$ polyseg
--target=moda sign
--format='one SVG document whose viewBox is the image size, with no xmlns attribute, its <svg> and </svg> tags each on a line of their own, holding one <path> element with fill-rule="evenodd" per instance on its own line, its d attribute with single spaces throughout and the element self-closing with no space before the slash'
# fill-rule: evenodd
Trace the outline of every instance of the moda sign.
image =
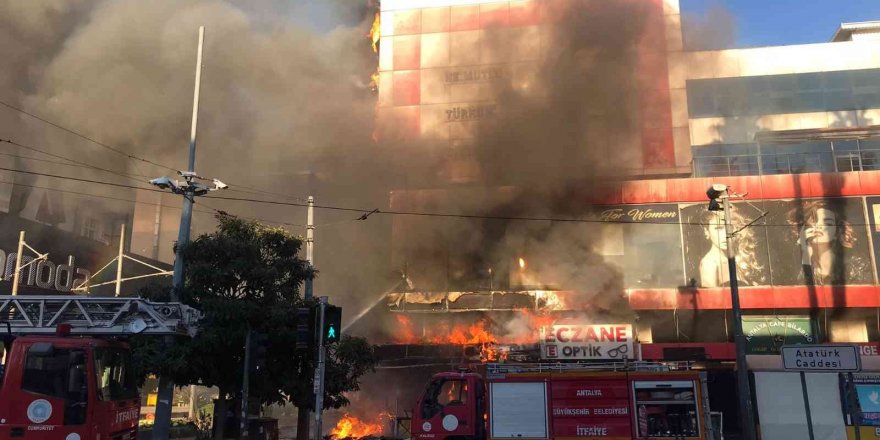
<svg viewBox="0 0 880 440">
<path fill-rule="evenodd" d="M 541 329 L 541 351 L 543 359 L 564 360 L 608 360 L 634 358 L 633 349 L 632 326 L 627 324 L 569 325 L 558 325 L 546 326 Z"/>
</svg>

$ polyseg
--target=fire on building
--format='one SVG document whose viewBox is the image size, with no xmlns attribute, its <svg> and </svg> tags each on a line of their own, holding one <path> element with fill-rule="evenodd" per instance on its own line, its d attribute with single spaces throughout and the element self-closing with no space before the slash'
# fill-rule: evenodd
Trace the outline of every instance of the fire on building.
<svg viewBox="0 0 880 440">
<path fill-rule="evenodd" d="M 771 65 L 765 49 L 688 52 L 683 46 L 678 1 L 594 1 L 384 0 L 369 35 L 379 57 L 376 143 L 397 152 L 408 182 L 391 193 L 392 229 L 392 263 L 401 280 L 354 328 L 382 343 L 378 349 L 382 367 L 364 393 L 386 396 L 363 406 L 404 415 L 433 373 L 467 364 L 484 373 L 486 363 L 653 361 L 668 364 L 683 362 L 708 377 L 707 405 L 728 434 L 738 432 L 734 362 L 734 327 L 720 217 L 706 209 L 706 187 L 719 180 L 748 197 L 733 204 L 729 215 L 737 230 L 738 273 L 749 364 L 755 384 L 782 379 L 779 352 L 781 345 L 823 342 L 860 344 L 863 354 L 874 351 L 879 336 L 876 268 L 878 187 L 873 155 L 880 131 L 857 112 L 880 107 L 880 102 L 819 109 L 790 100 L 759 108 L 760 96 L 733 109 L 722 107 L 725 86 L 746 94 L 760 82 L 797 81 L 795 72 L 825 72 L 822 66 Z M 880 89 L 878 82 L 864 79 L 880 66 L 852 59 L 853 66 L 811 76 L 823 84 L 841 80 L 854 84 L 845 102 L 856 102 L 862 86 Z M 850 47 L 855 54 L 877 45 L 835 38 L 835 42 L 813 48 L 831 55 Z M 778 406 L 767 387 L 758 386 L 751 398 L 765 409 Z M 866 387 L 838 377 L 816 377 L 815 386 Z M 600 346 L 614 328 L 627 333 L 624 345 Z M 821 112 L 853 112 L 853 123 L 835 124 Z M 828 400 L 810 403 L 837 415 L 851 410 Z M 567 343 L 577 331 L 592 348 L 578 352 Z M 660 430 L 669 413 L 658 410 L 644 423 Z M 854 430 L 837 420 L 818 422 L 839 433 Z M 765 437 L 780 427 L 760 414 Z M 572 435 L 589 438 L 600 434 L 578 431 Z M 800 124 L 787 123 L 796 114 Z"/>
</svg>

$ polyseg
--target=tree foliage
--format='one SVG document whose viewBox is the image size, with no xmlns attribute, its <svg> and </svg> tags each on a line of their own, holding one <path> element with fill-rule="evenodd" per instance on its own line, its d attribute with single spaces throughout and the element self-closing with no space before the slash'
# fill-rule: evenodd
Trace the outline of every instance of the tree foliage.
<svg viewBox="0 0 880 440">
<path fill-rule="evenodd" d="M 297 307 L 307 306 L 300 294 L 300 288 L 307 277 L 313 274 L 307 262 L 297 257 L 303 241 L 284 230 L 226 215 L 219 215 L 217 232 L 200 236 L 183 248 L 186 286 L 180 296 L 182 301 L 200 309 L 204 314 L 198 335 L 191 339 L 180 338 L 169 346 L 163 338 L 143 336 L 132 340 L 134 356 L 144 375 L 149 373 L 170 375 L 177 385 L 196 384 L 219 387 L 221 394 L 234 395 L 241 387 L 245 339 L 247 329 L 269 335 L 266 369 L 250 376 L 250 395 L 265 404 L 291 402 L 300 407 L 311 407 L 313 355 L 295 351 Z M 373 349 L 365 339 L 345 336 L 328 352 L 325 388 L 325 408 L 337 408 L 348 403 L 344 393 L 358 390 L 360 377 L 374 366 Z M 168 288 L 151 288 L 140 293 L 157 301 L 170 299 Z"/>
</svg>

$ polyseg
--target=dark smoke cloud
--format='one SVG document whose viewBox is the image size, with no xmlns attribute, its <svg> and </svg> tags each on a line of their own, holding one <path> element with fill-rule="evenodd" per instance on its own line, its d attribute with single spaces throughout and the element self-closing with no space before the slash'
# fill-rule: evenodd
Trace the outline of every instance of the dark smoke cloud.
<svg viewBox="0 0 880 440">
<path fill-rule="evenodd" d="M 196 170 L 207 177 L 218 177 L 240 190 L 242 185 L 298 196 L 315 195 L 320 202 L 369 208 L 386 205 L 388 184 L 371 138 L 375 97 L 367 85 L 377 62 L 365 34 L 373 15 L 364 2 L 335 2 L 327 7 L 343 24 L 328 30 L 314 30 L 299 4 L 272 0 L 249 2 L 217 1 L 16 1 L 0 1 L 2 27 L 0 83 L 4 100 L 129 153 L 176 168 L 184 169 L 189 135 L 198 26 L 206 26 Z M 320 293 L 336 297 L 364 292 L 377 284 L 374 275 L 387 268 L 387 256 L 383 261 L 380 244 L 387 243 L 387 223 L 373 219 L 360 223 L 340 223 L 318 229 L 317 265 L 323 274 L 317 284 Z M 0 114 L 2 135 L 106 168 L 151 176 L 167 175 L 171 171 L 127 158 L 5 109 Z M 281 220 L 296 224 L 306 223 L 304 209 L 202 200 L 196 206 L 220 208 L 235 214 Z M 134 199 L 134 194 L 97 186 L 15 176 L 16 180 Z M 132 181 L 87 170 L 26 162 L 17 167 L 128 183 Z M 354 219 L 358 213 L 337 214 L 321 211 L 316 218 L 319 225 Z M 196 214 L 195 232 L 206 232 L 214 226 L 210 215 Z M 229 192 L 225 195 L 250 198 L 255 194 Z M 131 205 L 116 208 L 125 213 Z"/>
<path fill-rule="evenodd" d="M 720 3 L 714 1 L 702 15 L 692 14 L 682 14 L 683 40 L 685 50 L 695 51 L 728 49 L 733 48 L 737 35 L 736 19 L 730 10 Z"/>
<path fill-rule="evenodd" d="M 479 189 L 471 187 L 450 189 L 449 194 L 424 191 L 405 200 L 400 208 L 413 210 L 466 212 L 502 217 L 535 217 L 570 218 L 583 217 L 590 211 L 589 200 L 601 198 L 606 182 L 623 178 L 643 161 L 640 131 L 639 63 L 649 18 L 648 2 L 617 1 L 613 2 L 573 2 L 540 37 L 543 50 L 527 79 L 512 76 L 495 83 L 491 95 L 499 110 L 497 119 L 482 124 L 478 135 L 471 145 L 468 159 Z M 417 290 L 478 290 L 490 288 L 509 289 L 528 287 L 517 284 L 517 258 L 524 257 L 537 288 L 552 287 L 578 291 L 570 306 L 596 312 L 603 320 L 626 319 L 630 312 L 625 300 L 621 270 L 598 253 L 604 231 L 600 225 L 557 222 L 532 222 L 496 220 L 405 220 L 413 226 L 398 238 L 406 242 L 397 247 L 404 256 L 394 262 L 409 274 Z M 497 52 L 502 60 L 511 46 L 506 33 L 489 34 L 489 44 L 481 49 Z"/>
</svg>

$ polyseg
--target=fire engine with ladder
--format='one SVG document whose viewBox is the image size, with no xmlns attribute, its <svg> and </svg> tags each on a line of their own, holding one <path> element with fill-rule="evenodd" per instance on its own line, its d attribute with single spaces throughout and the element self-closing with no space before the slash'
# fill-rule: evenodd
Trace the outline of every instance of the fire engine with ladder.
<svg viewBox="0 0 880 440">
<path fill-rule="evenodd" d="M 412 413 L 411 430 L 413 440 L 465 440 L 508 439 L 527 440 L 632 439 L 677 439 L 706 440 L 718 438 L 718 433 L 713 431 L 709 408 L 705 373 L 689 369 L 687 364 L 638 362 L 594 363 L 487 364 L 485 377 L 468 369 L 435 374 L 431 379 Z"/>
<path fill-rule="evenodd" d="M 0 439 L 81 440 L 133 440 L 137 437 L 140 403 L 129 347 L 123 340 L 132 334 L 194 336 L 201 313 L 183 304 L 170 302 L 152 302 L 139 298 L 109 297 L 16 295 L 0 297 L 0 339 L 3 345 L 3 361 L 0 365 Z"/>
</svg>

